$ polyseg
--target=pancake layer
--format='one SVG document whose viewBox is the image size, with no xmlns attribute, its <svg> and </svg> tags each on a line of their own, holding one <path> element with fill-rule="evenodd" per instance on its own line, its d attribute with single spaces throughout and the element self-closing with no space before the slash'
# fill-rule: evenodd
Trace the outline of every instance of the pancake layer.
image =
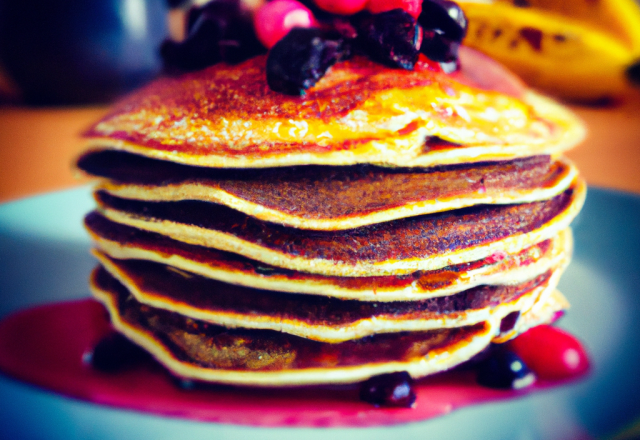
<svg viewBox="0 0 640 440">
<path fill-rule="evenodd" d="M 570 258 L 572 251 L 572 238 L 570 229 L 561 231 L 557 236 L 512 254 L 499 252 L 481 260 L 449 266 L 431 271 L 419 271 L 411 274 L 370 277 L 346 277 L 328 276 L 299 272 L 267 265 L 233 254 L 210 248 L 186 244 L 160 235 L 112 222 L 94 211 L 85 218 L 85 226 L 100 250 L 115 259 L 139 259 L 157 262 L 206 277 L 233 284 L 268 290 L 319 295 L 364 301 L 399 301 L 416 300 L 453 294 L 483 284 L 512 284 L 528 280 L 558 265 L 564 260 Z"/>
<path fill-rule="evenodd" d="M 497 251 L 516 252 L 536 243 L 552 237 L 567 226 L 581 208 L 585 195 L 584 182 L 578 181 L 575 186 L 550 200 L 517 205 L 486 205 L 441 213 L 415 217 L 343 231 L 302 231 L 252 219 L 226 207 L 200 202 L 142 202 L 117 198 L 100 191 L 96 195 L 101 213 L 113 221 L 148 231 L 161 233 L 176 240 L 236 253 L 267 264 L 290 269 L 335 276 L 364 276 L 413 273 L 418 270 L 431 270 L 485 258 Z"/>
<path fill-rule="evenodd" d="M 114 326 L 128 337 L 146 349 L 171 371 L 179 376 L 200 380 L 249 385 L 272 386 L 357 382 L 378 374 L 397 371 L 407 371 L 414 377 L 420 377 L 450 368 L 468 359 L 488 345 L 495 332 L 495 324 L 486 322 L 469 327 L 377 335 L 367 338 L 335 344 L 328 344 L 266 330 L 229 329 L 185 318 L 178 314 L 136 304 L 124 287 L 113 278 L 102 278 L 97 271 L 92 275 L 92 292 L 108 309 Z"/>
<path fill-rule="evenodd" d="M 584 136 L 584 127 L 574 115 L 554 102 L 529 91 L 520 98 L 485 90 L 461 83 L 453 76 L 438 72 L 422 58 L 413 71 L 389 68 L 360 57 L 338 63 L 303 97 L 290 97 L 271 91 L 264 80 L 266 57 L 257 57 L 235 66 L 221 64 L 177 78 L 161 78 L 117 104 L 112 111 L 85 134 L 90 148 L 123 150 L 149 157 L 193 165 L 226 168 L 277 167 L 308 164 L 343 165 L 366 163 L 390 166 L 426 167 L 447 164 L 503 160 L 538 155 L 556 155 L 580 142 Z"/>
<path fill-rule="evenodd" d="M 175 312 L 184 316 L 231 328 L 237 327 L 276 330 L 318 341 L 337 342 L 381 333 L 425 330 L 466 326 L 493 318 L 500 319 L 510 313 L 528 310 L 539 297 L 554 289 L 564 268 L 559 267 L 520 284 L 496 286 L 480 286 L 449 296 L 409 302 L 368 302 L 274 292 L 245 288 L 215 281 L 168 266 L 137 260 L 113 260 L 103 254 L 95 253 L 106 271 L 121 282 L 140 303 Z"/>
<path fill-rule="evenodd" d="M 117 197 L 137 200 L 156 201 L 198 200 L 222 204 L 259 219 L 296 228 L 326 230 L 348 229 L 406 217 L 450 210 L 480 204 L 499 204 L 524 203 L 551 198 L 567 189 L 577 176 L 577 169 L 567 161 L 553 161 L 546 155 L 511 161 L 425 169 L 389 169 L 367 166 L 335 167 L 306 166 L 258 170 L 222 170 L 193 167 L 142 157 L 123 152 L 103 151 L 85 154 L 78 162 L 78 167 L 91 174 L 107 178 L 99 188 Z"/>
</svg>

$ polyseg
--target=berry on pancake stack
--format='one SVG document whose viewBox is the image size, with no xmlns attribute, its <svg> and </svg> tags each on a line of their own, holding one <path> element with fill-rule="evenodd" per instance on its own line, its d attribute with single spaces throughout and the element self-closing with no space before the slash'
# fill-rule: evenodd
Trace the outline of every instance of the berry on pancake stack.
<svg viewBox="0 0 640 440">
<path fill-rule="evenodd" d="M 503 343 L 538 325 L 551 322 L 568 304 L 555 287 L 572 254 L 570 224 L 584 203 L 585 187 L 574 166 L 560 154 L 583 140 L 584 127 L 568 110 L 524 87 L 517 79 L 488 59 L 461 46 L 467 23 L 456 3 L 445 1 L 348 2 L 350 11 L 336 10 L 332 1 L 303 2 L 276 0 L 250 12 L 239 2 L 217 1 L 190 9 L 186 39 L 163 44 L 169 74 L 120 102 L 85 134 L 88 148 L 78 160 L 78 168 L 101 179 L 94 194 L 99 207 L 85 218 L 100 264 L 91 277 L 92 292 L 108 308 L 114 328 L 145 349 L 178 378 L 250 386 L 285 386 L 365 382 L 363 398 L 381 404 L 376 380 L 410 380 L 453 368 L 493 345 Z M 531 375 L 517 373 L 507 386 L 531 384 Z M 410 393 L 393 404 L 412 405 Z M 258 51 L 255 38 L 272 47 Z M 256 29 L 258 37 L 237 30 Z M 294 20 L 300 27 L 286 28 Z"/>
</svg>

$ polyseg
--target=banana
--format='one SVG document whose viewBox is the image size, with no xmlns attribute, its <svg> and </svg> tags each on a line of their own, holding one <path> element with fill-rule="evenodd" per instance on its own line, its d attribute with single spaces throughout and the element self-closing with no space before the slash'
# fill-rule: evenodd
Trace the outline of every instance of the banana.
<svg viewBox="0 0 640 440">
<path fill-rule="evenodd" d="M 481 51 L 505 64 L 532 86 L 564 98 L 583 101 L 591 101 L 623 95 L 629 88 L 633 79 L 638 80 L 640 65 L 640 9 L 633 0 L 489 0 L 479 1 L 458 1 L 468 19 L 469 24 L 465 44 Z"/>
</svg>

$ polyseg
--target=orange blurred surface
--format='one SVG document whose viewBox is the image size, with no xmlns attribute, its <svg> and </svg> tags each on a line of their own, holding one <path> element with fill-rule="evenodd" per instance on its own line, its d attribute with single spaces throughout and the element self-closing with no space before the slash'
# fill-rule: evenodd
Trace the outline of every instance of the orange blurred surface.
<svg viewBox="0 0 640 440">
<path fill-rule="evenodd" d="M 82 131 L 106 111 L 105 107 L 85 108 L 38 108 L 0 107 L 0 202 L 31 195 L 42 192 L 67 188 L 84 182 L 75 176 L 72 167 L 73 158 L 82 148 L 82 142 L 79 136 Z"/>
<path fill-rule="evenodd" d="M 580 116 L 587 125 L 589 132 L 588 138 L 584 143 L 567 154 L 577 164 L 580 171 L 590 185 L 594 185 L 640 193 L 640 91 L 631 91 L 624 102 L 615 106 L 598 108 L 596 107 L 572 106 L 573 110 Z"/>
<path fill-rule="evenodd" d="M 82 148 L 82 142 L 79 137 L 80 132 L 106 112 L 106 107 L 76 108 L 38 108 L 0 107 L 0 202 L 32 195 L 43 192 L 62 189 L 86 182 L 73 174 L 72 160 Z M 606 107 L 571 106 L 588 125 L 589 136 L 586 142 L 568 154 L 577 164 L 589 184 L 640 193 L 640 92 L 632 91 L 624 103 Z"/>
</svg>

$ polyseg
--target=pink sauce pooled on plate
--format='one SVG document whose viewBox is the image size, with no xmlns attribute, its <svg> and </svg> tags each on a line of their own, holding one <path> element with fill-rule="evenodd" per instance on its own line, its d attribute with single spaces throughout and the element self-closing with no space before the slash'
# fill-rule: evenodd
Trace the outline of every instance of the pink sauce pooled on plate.
<svg viewBox="0 0 640 440">
<path fill-rule="evenodd" d="M 359 386 L 284 388 L 257 388 L 208 385 L 190 390 L 181 389 L 166 371 L 152 360 L 144 361 L 122 372 L 114 373 L 100 372 L 83 362 L 83 357 L 106 335 L 112 332 L 105 309 L 93 299 L 42 306 L 16 313 L 0 321 L 0 370 L 13 377 L 65 395 L 99 404 L 158 415 L 202 421 L 261 426 L 295 426 L 318 427 L 387 425 L 419 421 L 439 416 L 469 405 L 523 396 L 533 391 L 564 383 L 560 381 L 546 382 L 542 381 L 524 390 L 500 390 L 483 387 L 477 384 L 474 370 L 458 370 L 445 373 L 414 382 L 414 388 L 417 398 L 413 408 L 377 408 L 358 399 Z M 571 378 L 579 377 L 586 372 L 586 368 L 574 372 Z M 550 344 L 548 330 L 545 343 Z M 530 338 L 527 344 L 536 345 Z"/>
</svg>

